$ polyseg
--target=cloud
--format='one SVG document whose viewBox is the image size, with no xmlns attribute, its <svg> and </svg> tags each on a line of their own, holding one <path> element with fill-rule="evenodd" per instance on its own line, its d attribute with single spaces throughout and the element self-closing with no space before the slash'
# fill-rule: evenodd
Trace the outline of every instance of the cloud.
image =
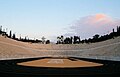
<svg viewBox="0 0 120 77">
<path fill-rule="evenodd" d="M 69 28 L 68 34 L 67 32 L 65 35 L 70 35 L 68 36 L 72 35 L 71 36 L 73 35 L 77 35 L 82 37 L 80 38 L 87 38 L 91 37 L 95 34 L 98 34 L 103 35 L 112 31 L 113 28 L 116 28 L 116 26 L 120 25 L 120 20 L 118 19 L 113 18 L 105 14 L 98 14 L 94 15 L 91 15 L 83 17 L 78 20 L 75 20 L 77 21 L 73 23 Z"/>
</svg>

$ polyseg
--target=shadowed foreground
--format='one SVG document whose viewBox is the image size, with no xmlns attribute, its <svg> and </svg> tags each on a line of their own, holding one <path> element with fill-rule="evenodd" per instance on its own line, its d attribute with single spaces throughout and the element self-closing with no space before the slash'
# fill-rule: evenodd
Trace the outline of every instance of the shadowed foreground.
<svg viewBox="0 0 120 77">
<path fill-rule="evenodd" d="M 7 60 L 1 60 L 0 63 L 0 75 L 2 75 L 2 77 L 7 77 L 5 76 L 11 77 L 9 76 L 14 77 L 12 76 L 17 77 L 27 77 L 25 76 L 34 77 L 46 76 L 50 75 L 49 76 L 53 75 L 57 76 L 55 75 L 64 76 L 62 75 L 67 76 L 79 76 L 86 77 L 90 76 L 105 77 L 107 76 L 118 75 L 116 74 L 120 75 L 119 73 L 120 71 L 120 62 L 118 61 L 112 61 L 104 60 L 88 59 L 82 58 L 70 57 L 66 59 L 72 60 L 73 60 L 73 61 L 77 59 L 78 60 L 83 60 L 85 61 L 98 63 L 103 64 L 102 66 L 88 67 L 83 67 L 67 68 L 49 67 L 37 67 L 27 66 L 17 65 L 17 63 L 25 62 L 30 61 L 46 59 L 46 58 L 48 59 L 52 57 L 43 57 L 41 58 L 35 58 L 23 59 Z"/>
</svg>

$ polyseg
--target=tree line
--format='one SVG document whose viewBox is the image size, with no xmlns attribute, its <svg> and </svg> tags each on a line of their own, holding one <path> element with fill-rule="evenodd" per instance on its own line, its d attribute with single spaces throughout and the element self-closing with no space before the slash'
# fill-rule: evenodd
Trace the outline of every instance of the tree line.
<svg viewBox="0 0 120 77">
<path fill-rule="evenodd" d="M 50 44 L 50 40 L 44 40 L 47 39 L 42 37 L 43 39 L 42 40 L 36 39 L 33 40 L 33 39 L 26 38 L 28 37 L 26 35 L 23 39 L 21 36 L 18 38 L 17 38 L 15 33 L 14 32 L 13 34 L 11 29 L 8 35 L 7 30 L 6 32 L 4 28 L 3 30 L 1 25 L 0 28 L 0 35 L 5 36 L 6 39 L 6 37 L 9 38 L 19 41 L 25 42 L 36 43 L 46 44 Z"/>
<path fill-rule="evenodd" d="M 65 37 L 62 35 L 57 37 L 57 41 L 56 44 L 79 44 L 83 43 L 81 44 L 85 43 L 89 43 L 87 44 L 92 43 L 104 41 L 110 39 L 114 39 L 116 37 L 120 36 L 120 26 L 117 26 L 117 30 L 116 33 L 114 29 L 113 28 L 112 32 L 111 32 L 108 34 L 100 36 L 99 34 L 96 34 L 91 38 L 81 40 L 80 37 L 81 36 L 75 36 Z M 13 39 L 19 41 L 26 42 L 35 43 L 50 44 L 50 40 L 44 40 L 47 38 L 43 37 L 42 36 L 41 40 L 37 39 L 33 39 L 35 40 L 27 38 L 27 37 L 26 35 L 23 39 L 21 36 L 18 38 L 17 38 L 15 33 L 14 32 L 13 34 L 11 29 L 8 35 L 7 30 L 6 28 L 6 32 L 4 28 L 3 30 L 1 25 L 0 27 L 0 35 L 5 36 L 5 37 Z"/>
<path fill-rule="evenodd" d="M 94 38 L 90 38 L 81 40 L 80 37 L 81 36 L 75 36 L 65 37 L 65 39 L 63 35 L 57 37 L 57 43 L 55 44 L 78 44 L 83 43 L 81 44 L 86 43 L 88 43 L 86 44 L 92 43 L 104 41 L 110 39 L 114 39 L 116 37 L 120 36 L 120 26 L 117 26 L 117 31 L 115 32 L 114 28 L 113 31 L 108 34 L 100 36 L 99 34 L 96 34 L 92 37 Z"/>
</svg>

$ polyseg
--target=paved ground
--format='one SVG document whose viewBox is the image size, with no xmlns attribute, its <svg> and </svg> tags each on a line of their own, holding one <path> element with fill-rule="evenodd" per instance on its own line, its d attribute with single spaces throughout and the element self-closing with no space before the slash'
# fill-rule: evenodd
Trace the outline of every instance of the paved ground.
<svg viewBox="0 0 120 77">
<path fill-rule="evenodd" d="M 96 77 L 97 74 L 97 77 L 103 77 L 110 76 L 118 74 L 118 77 L 120 76 L 119 71 L 120 73 L 120 63 L 119 61 L 115 61 L 99 60 L 92 59 L 78 58 L 72 57 L 73 60 L 73 58 L 82 60 L 87 61 L 99 63 L 103 64 L 103 66 L 89 67 L 68 68 L 54 68 L 50 67 L 52 68 L 48 67 L 37 67 L 23 66 L 17 65 L 17 63 L 36 60 L 40 59 L 38 60 L 42 59 L 41 60 L 46 58 L 46 57 L 42 57 L 44 58 L 38 58 L 24 59 L 8 60 L 1 60 L 0 63 L 0 75 L 2 75 L 2 77 L 7 77 L 5 76 L 10 77 L 11 75 L 11 77 L 15 76 L 16 77 L 35 77 L 46 76 L 50 75 L 48 76 L 54 75 L 56 76 L 57 75 L 62 77 L 63 75 L 67 77 L 68 76 L 78 76 L 87 77 L 89 76 Z M 47 59 L 48 58 L 50 57 L 47 57 Z M 67 58 L 70 59 L 72 58 Z"/>
</svg>

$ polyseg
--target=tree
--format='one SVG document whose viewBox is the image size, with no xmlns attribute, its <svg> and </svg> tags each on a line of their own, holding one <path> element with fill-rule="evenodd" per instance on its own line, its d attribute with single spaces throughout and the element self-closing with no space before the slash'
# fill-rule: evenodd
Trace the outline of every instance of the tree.
<svg viewBox="0 0 120 77">
<path fill-rule="evenodd" d="M 50 40 L 48 40 L 47 39 L 46 44 L 50 44 Z"/>
<path fill-rule="evenodd" d="M 46 39 L 43 35 L 42 39 L 42 43 L 45 44 L 45 39 Z"/>
<path fill-rule="evenodd" d="M 2 26 L 0 26 L 0 34 L 2 34 Z"/>
<path fill-rule="evenodd" d="M 57 40 L 58 38 L 57 44 L 64 44 L 64 36 L 61 35 L 60 38 L 58 35 Z"/>
<path fill-rule="evenodd" d="M 21 33 L 19 38 L 20 42 L 22 38 L 21 37 Z"/>
<path fill-rule="evenodd" d="M 64 39 L 64 44 L 71 44 L 71 38 L 67 37 Z"/>
<path fill-rule="evenodd" d="M 70 44 L 73 44 L 73 37 L 71 35 L 70 40 Z"/>
<path fill-rule="evenodd" d="M 16 39 L 16 35 L 14 33 L 13 35 L 13 39 Z"/>
<path fill-rule="evenodd" d="M 0 31 L 2 31 L 2 26 L 0 26 Z"/>
<path fill-rule="evenodd" d="M 98 39 L 99 37 L 99 35 L 97 34 L 93 36 L 94 39 Z"/>
<path fill-rule="evenodd" d="M 61 40 L 62 45 L 64 42 L 64 38 L 62 34 L 60 38 Z"/>
<path fill-rule="evenodd" d="M 120 26 L 117 26 L 117 36 L 120 36 Z"/>
<path fill-rule="evenodd" d="M 12 31 L 10 30 L 9 38 L 12 38 Z"/>
<path fill-rule="evenodd" d="M 60 37 L 58 35 L 57 40 L 57 44 L 60 44 Z"/>
<path fill-rule="evenodd" d="M 73 43 L 75 44 L 79 44 L 80 42 L 80 37 L 78 36 L 74 36 L 74 40 Z"/>
<path fill-rule="evenodd" d="M 97 34 L 93 36 L 93 42 L 98 42 L 99 40 L 99 35 Z"/>
<path fill-rule="evenodd" d="M 27 38 L 26 35 L 24 40 L 26 43 L 27 39 Z"/>
</svg>

